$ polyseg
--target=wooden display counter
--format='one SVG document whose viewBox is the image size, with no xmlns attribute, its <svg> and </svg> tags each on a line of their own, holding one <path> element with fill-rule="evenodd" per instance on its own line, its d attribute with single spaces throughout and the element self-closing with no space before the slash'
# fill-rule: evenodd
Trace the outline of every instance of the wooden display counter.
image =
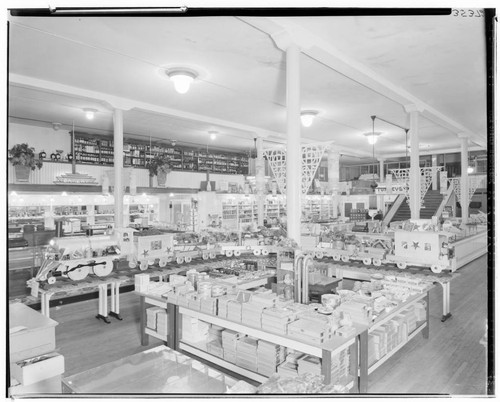
<svg viewBox="0 0 500 402">
<path fill-rule="evenodd" d="M 265 329 L 250 326 L 243 322 L 233 321 L 229 319 L 195 310 L 168 302 L 166 298 L 146 293 L 138 293 L 141 300 L 141 330 L 143 335 L 142 339 L 147 343 L 147 336 L 156 334 L 146 328 L 146 303 L 167 309 L 168 321 L 168 336 L 165 340 L 171 348 L 183 351 L 260 383 L 266 381 L 268 377 L 248 369 L 208 352 L 205 343 L 197 343 L 182 338 L 182 317 L 187 316 L 214 325 L 282 346 L 317 357 L 321 358 L 321 371 L 327 385 L 331 380 L 332 364 L 332 356 L 342 351 L 348 350 L 351 354 L 349 371 L 354 375 L 347 385 L 351 392 L 368 393 L 368 376 L 375 370 L 394 355 L 408 342 L 420 333 L 427 339 L 429 335 L 429 291 L 434 287 L 430 284 L 424 287 L 421 293 L 414 294 L 391 310 L 380 314 L 369 326 L 354 322 L 356 335 L 346 338 L 335 335 L 330 340 L 320 344 L 309 343 L 302 340 L 297 340 L 288 335 L 269 332 Z M 400 333 L 400 338 L 392 340 L 391 348 L 387 347 L 386 353 L 380 356 L 374 361 L 369 362 L 368 356 L 373 355 L 373 347 L 368 340 L 372 333 L 387 325 L 392 325 L 406 317 L 407 312 L 414 308 L 417 303 L 422 303 L 425 308 L 425 316 L 414 322 L 414 327 L 407 324 L 399 330 L 405 329 L 406 333 Z"/>
<path fill-rule="evenodd" d="M 463 267 L 463 266 L 487 253 L 488 245 L 487 230 L 478 231 L 476 234 L 472 234 L 465 238 L 456 241 L 453 244 L 455 250 L 455 254 L 457 262 L 457 269 Z"/>
</svg>

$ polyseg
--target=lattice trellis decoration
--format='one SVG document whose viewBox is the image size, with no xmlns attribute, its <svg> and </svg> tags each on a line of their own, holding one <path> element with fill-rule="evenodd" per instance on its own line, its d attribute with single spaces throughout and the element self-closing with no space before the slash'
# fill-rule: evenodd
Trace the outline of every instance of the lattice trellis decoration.
<svg viewBox="0 0 500 402">
<path fill-rule="evenodd" d="M 448 178 L 448 181 L 453 188 L 453 192 L 454 191 L 457 198 L 457 200 L 461 200 L 461 177 L 457 177 L 453 178 Z"/>
<path fill-rule="evenodd" d="M 426 167 L 420 168 L 421 177 L 420 194 L 420 198 L 421 206 L 425 206 L 423 204 L 423 200 L 432 182 L 433 177 L 440 171 L 444 168 L 442 166 L 436 167 L 438 166 L 434 167 Z"/>
<path fill-rule="evenodd" d="M 267 159 L 270 167 L 276 180 L 278 186 L 281 193 L 285 195 L 286 187 L 286 149 L 274 148 L 263 150 L 263 154 Z"/>
<path fill-rule="evenodd" d="M 301 166 L 301 184 L 302 194 L 307 194 L 324 152 L 331 142 L 325 143 L 313 143 L 302 146 L 301 151 L 302 155 Z M 263 151 L 264 155 L 268 161 L 281 193 L 285 195 L 286 189 L 286 149 L 280 148 L 270 148 Z"/>
<path fill-rule="evenodd" d="M 407 199 L 407 202 L 409 202 L 409 169 L 391 169 L 390 171 L 394 176 L 398 185 L 399 185 Z"/>
<path fill-rule="evenodd" d="M 471 200 L 473 195 L 477 189 L 478 188 L 482 187 L 486 187 L 486 175 L 475 175 L 473 176 L 468 176 L 469 182 L 469 195 L 468 199 L 470 203 Z"/>
<path fill-rule="evenodd" d="M 424 167 L 420 169 L 420 204 L 423 208 L 423 200 L 432 182 L 432 177 L 444 167 Z M 404 169 L 391 169 L 391 173 L 396 177 L 396 180 L 403 190 L 404 195 L 405 194 L 408 205 L 411 205 L 411 199 L 409 189 L 409 184 L 410 168 Z"/>
<path fill-rule="evenodd" d="M 476 175 L 474 176 L 468 176 L 468 200 L 470 204 L 470 202 L 474 193 L 479 187 L 486 186 L 486 175 Z M 454 191 L 459 202 L 461 201 L 461 177 L 457 177 L 453 178 L 447 178 Z"/>
<path fill-rule="evenodd" d="M 303 195 L 307 194 L 317 170 L 324 153 L 325 149 L 330 145 L 330 142 L 326 143 L 319 143 L 309 144 L 302 146 L 302 163 L 301 167 L 302 177 L 301 176 L 302 193 Z"/>
</svg>

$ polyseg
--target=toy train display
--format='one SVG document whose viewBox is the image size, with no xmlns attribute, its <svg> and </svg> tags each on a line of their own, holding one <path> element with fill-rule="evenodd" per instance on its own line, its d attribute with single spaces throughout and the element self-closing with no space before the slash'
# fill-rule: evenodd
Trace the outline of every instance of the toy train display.
<svg viewBox="0 0 500 402">
<path fill-rule="evenodd" d="M 46 281 L 50 284 L 55 283 L 57 277 L 64 277 L 74 281 L 84 280 L 90 273 L 102 277 L 109 275 L 118 261 L 126 259 L 130 268 L 138 268 L 144 271 L 150 266 L 157 264 L 162 267 L 173 261 L 179 264 L 192 262 L 192 258 L 213 259 L 220 255 L 230 257 L 245 254 L 262 255 L 266 256 L 276 251 L 277 247 L 288 245 L 289 240 L 282 237 L 274 239 L 260 237 L 242 236 L 235 233 L 212 233 L 199 235 L 194 233 L 165 233 L 158 230 L 138 231 L 131 228 L 116 229 L 114 235 L 99 235 L 87 237 L 69 237 L 53 238 L 46 249 L 43 262 L 35 278 L 36 281 Z"/>
<path fill-rule="evenodd" d="M 347 262 L 351 260 L 361 261 L 366 265 L 380 266 L 384 264 L 394 264 L 400 269 L 405 269 L 409 266 L 420 266 L 430 268 L 433 273 L 440 273 L 444 270 L 456 271 L 457 265 L 453 245 L 451 245 L 447 234 L 443 232 L 395 230 L 386 234 L 359 233 L 339 234 L 336 238 L 328 239 L 321 239 L 315 247 L 302 248 L 304 252 L 310 254 L 319 259 L 330 256 L 335 261 Z"/>
<path fill-rule="evenodd" d="M 293 247 L 290 239 L 286 239 L 282 233 L 264 233 L 243 235 L 235 233 L 208 233 L 201 235 L 190 233 L 165 233 L 158 230 L 139 232 L 130 228 L 116 229 L 114 235 L 103 235 L 84 237 L 69 237 L 53 238 L 46 250 L 43 262 L 35 278 L 38 281 L 46 281 L 51 284 L 55 282 L 57 277 L 64 277 L 74 281 L 84 280 L 90 273 L 100 277 L 109 276 L 118 260 L 127 259 L 130 268 L 139 267 L 140 270 L 147 270 L 149 266 L 156 264 L 162 267 L 173 261 L 179 264 L 191 262 L 193 258 L 212 259 L 219 255 L 230 257 L 245 254 L 261 255 L 265 256 L 275 252 L 281 247 Z M 441 232 L 424 232 L 397 230 L 388 234 L 358 233 L 338 234 L 333 238 L 320 237 L 316 245 L 302 248 L 302 251 L 319 259 L 330 256 L 335 261 L 345 261 L 358 260 L 367 265 L 395 264 L 399 269 L 405 269 L 408 265 L 429 267 L 433 273 L 439 273 L 445 270 L 456 271 L 456 263 L 453 246 L 449 244 L 447 235 Z"/>
</svg>

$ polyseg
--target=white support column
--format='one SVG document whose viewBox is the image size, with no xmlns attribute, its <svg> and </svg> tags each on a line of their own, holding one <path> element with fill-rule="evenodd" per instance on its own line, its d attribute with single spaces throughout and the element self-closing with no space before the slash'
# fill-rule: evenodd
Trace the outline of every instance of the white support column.
<svg viewBox="0 0 500 402">
<path fill-rule="evenodd" d="M 290 43 L 286 50 L 286 82 L 287 130 L 286 178 L 287 208 L 287 229 L 288 237 L 296 241 L 300 247 L 301 199 L 301 160 L 302 160 L 300 139 L 301 135 L 300 108 L 300 49 L 296 44 Z"/>
<path fill-rule="evenodd" d="M 385 181 L 385 173 L 384 171 L 385 159 L 379 159 L 379 181 L 382 183 L 386 182 Z"/>
<path fill-rule="evenodd" d="M 265 196 L 264 192 L 265 186 L 265 164 L 263 152 L 263 138 L 259 135 L 256 142 L 257 152 L 257 157 L 255 163 L 256 184 L 257 200 L 257 222 L 258 226 L 264 226 L 264 210 Z"/>
<path fill-rule="evenodd" d="M 411 148 L 410 157 L 409 188 L 411 219 L 420 219 L 420 214 L 421 203 L 420 198 L 420 181 L 421 181 L 419 157 L 419 125 L 418 121 L 419 115 L 419 109 L 414 105 L 405 106 L 406 112 L 410 114 L 410 144 Z"/>
<path fill-rule="evenodd" d="M 339 191 L 340 169 L 340 154 L 333 145 L 329 148 L 327 157 L 328 159 L 328 188 L 332 198 L 333 215 L 332 216 L 334 219 L 338 217 Z"/>
<path fill-rule="evenodd" d="M 122 182 L 123 160 L 123 110 L 115 108 L 113 117 L 114 131 L 114 205 L 114 214 L 115 228 L 123 228 L 123 187 Z"/>
<path fill-rule="evenodd" d="M 433 171 L 432 182 L 432 190 L 434 191 L 438 190 L 438 178 L 439 172 L 435 169 L 434 173 Z M 438 156 L 434 154 L 434 155 L 431 156 L 432 162 L 432 167 L 434 168 L 437 168 L 437 160 Z"/>
<path fill-rule="evenodd" d="M 458 136 L 461 140 L 461 177 L 460 202 L 462 214 L 462 222 L 463 224 L 467 223 L 469 215 L 469 191 L 468 168 L 468 136 L 464 134 L 458 134 Z"/>
</svg>

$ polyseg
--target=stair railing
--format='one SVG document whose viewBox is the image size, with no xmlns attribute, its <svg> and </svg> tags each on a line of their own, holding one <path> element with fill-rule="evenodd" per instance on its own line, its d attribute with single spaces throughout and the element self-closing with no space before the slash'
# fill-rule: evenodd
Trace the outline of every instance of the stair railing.
<svg viewBox="0 0 500 402">
<path fill-rule="evenodd" d="M 383 228 L 387 227 L 388 226 L 403 202 L 406 198 L 406 194 L 399 194 L 398 196 L 385 216 L 381 224 Z"/>
<path fill-rule="evenodd" d="M 446 192 L 440 205 L 433 216 L 441 217 L 439 216 L 441 216 L 443 212 L 445 207 L 449 204 L 452 198 L 453 198 L 454 192 L 453 186 L 450 185 L 448 188 L 447 192 Z"/>
</svg>

